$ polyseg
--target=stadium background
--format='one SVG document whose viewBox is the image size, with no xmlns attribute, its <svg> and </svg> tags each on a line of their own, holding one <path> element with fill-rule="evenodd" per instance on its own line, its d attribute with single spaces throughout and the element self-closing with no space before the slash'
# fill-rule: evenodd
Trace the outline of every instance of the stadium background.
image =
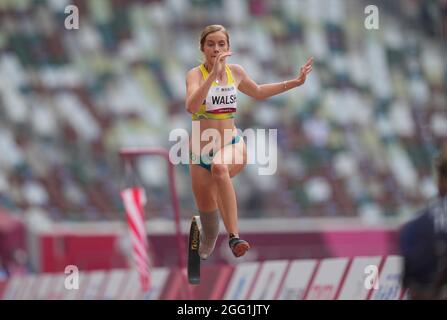
<svg viewBox="0 0 447 320">
<path fill-rule="evenodd" d="M 290 0 L 286 1 L 186 0 L 77 0 L 0 0 L 0 292 L 7 298 L 117 298 L 108 286 L 128 278 L 129 292 L 119 297 L 140 298 L 120 192 L 126 181 L 118 154 L 122 147 L 170 147 L 169 132 L 177 128 L 190 129 L 190 118 L 184 109 L 185 73 L 200 62 L 199 33 L 206 24 L 220 23 L 228 27 L 233 55 L 229 62 L 241 64 L 259 84 L 293 78 L 310 55 L 315 57 L 314 69 L 304 86 L 260 103 L 239 94 L 238 128 L 278 128 L 278 172 L 273 176 L 258 176 L 256 165 L 249 165 L 234 181 L 237 190 L 241 231 L 255 247 L 240 262 L 230 256 L 222 231 L 214 257 L 205 264 L 204 285 L 195 289 L 199 298 L 263 298 L 340 298 L 352 270 L 365 277 L 357 263 L 378 264 L 385 281 L 392 283 L 377 292 L 352 293 L 351 298 L 398 298 L 400 264 L 396 238 L 398 228 L 436 193 L 432 161 L 447 135 L 446 1 L 418 1 Z M 156 269 L 152 279 L 160 287 L 145 297 L 174 299 L 185 294 L 175 241 L 172 209 L 164 161 L 151 157 L 139 157 L 136 172 L 147 193 L 146 215 L 151 261 Z M 195 211 L 187 165 L 175 166 L 176 186 L 181 208 L 182 226 L 186 236 L 189 218 Z M 61 284 L 65 265 L 76 264 L 89 280 L 80 292 L 48 291 L 50 281 Z M 371 3 L 379 8 L 379 30 L 366 30 L 364 8 Z M 72 4 L 79 8 L 79 30 L 64 29 L 65 7 Z M 299 292 L 293 270 L 303 268 L 310 271 Z M 270 296 L 256 286 L 265 277 L 277 284 Z M 251 277 L 242 289 L 233 289 L 244 274 Z M 288 283 L 295 289 L 286 291 Z"/>
</svg>

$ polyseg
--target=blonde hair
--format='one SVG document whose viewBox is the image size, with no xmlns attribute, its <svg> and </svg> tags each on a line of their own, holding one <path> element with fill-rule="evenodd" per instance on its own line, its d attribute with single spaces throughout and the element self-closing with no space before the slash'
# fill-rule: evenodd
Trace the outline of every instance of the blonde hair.
<svg viewBox="0 0 447 320">
<path fill-rule="evenodd" d="M 216 24 L 214 25 L 209 25 L 204 28 L 201 34 L 200 39 L 200 50 L 203 51 L 204 44 L 205 44 L 206 37 L 210 34 L 218 31 L 222 31 L 225 34 L 228 46 L 230 46 L 229 35 L 225 27 L 221 25 Z"/>
</svg>

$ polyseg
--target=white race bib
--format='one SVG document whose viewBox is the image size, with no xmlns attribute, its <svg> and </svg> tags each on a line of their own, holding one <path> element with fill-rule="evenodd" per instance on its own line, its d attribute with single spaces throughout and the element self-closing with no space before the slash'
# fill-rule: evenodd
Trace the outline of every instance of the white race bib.
<svg viewBox="0 0 447 320">
<path fill-rule="evenodd" d="M 230 85 L 228 86 L 212 86 L 210 89 L 206 98 L 206 112 L 211 113 L 229 113 L 236 112 L 237 104 L 236 89 L 234 85 Z"/>
</svg>

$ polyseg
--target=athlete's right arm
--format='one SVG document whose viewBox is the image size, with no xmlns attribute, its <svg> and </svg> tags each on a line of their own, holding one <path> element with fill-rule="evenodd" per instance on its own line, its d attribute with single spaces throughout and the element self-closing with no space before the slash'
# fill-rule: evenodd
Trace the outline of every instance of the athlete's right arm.
<svg viewBox="0 0 447 320">
<path fill-rule="evenodd" d="M 195 68 L 187 72 L 186 83 L 186 110 L 191 113 L 196 113 L 199 109 L 201 104 L 205 100 L 212 83 L 216 78 L 215 76 L 210 74 L 204 82 L 200 86 L 201 73 Z"/>
</svg>

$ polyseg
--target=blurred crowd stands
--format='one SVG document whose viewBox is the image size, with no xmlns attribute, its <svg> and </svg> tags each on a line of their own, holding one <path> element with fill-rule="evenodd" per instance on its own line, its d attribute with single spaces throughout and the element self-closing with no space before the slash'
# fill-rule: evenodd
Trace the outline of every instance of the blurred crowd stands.
<svg viewBox="0 0 447 320">
<path fill-rule="evenodd" d="M 367 30 L 364 25 L 366 1 L 349 0 L 270 1 L 266 0 L 166 0 L 162 1 L 124 0 L 57 1 L 53 0 L 0 0 L 0 206 L 17 213 L 33 212 L 56 220 L 88 221 L 122 219 L 123 213 L 119 192 L 123 184 L 123 170 L 117 152 L 123 146 L 170 147 L 175 143 L 167 139 L 172 129 L 180 128 L 191 129 L 191 119 L 184 107 L 186 71 L 200 63 L 199 36 L 204 25 L 218 23 L 228 27 L 233 55 L 228 62 L 241 64 L 258 84 L 279 81 L 296 77 L 300 66 L 312 55 L 315 59 L 313 71 L 304 86 L 264 101 L 257 101 L 240 94 L 236 124 L 240 129 L 255 128 L 278 129 L 278 170 L 274 176 L 259 176 L 256 165 L 249 165 L 235 180 L 240 217 L 359 217 L 370 223 L 380 223 L 386 217 L 408 217 L 428 199 L 436 195 L 432 160 L 447 135 L 447 72 L 446 27 L 447 1 L 376 1 L 380 15 L 379 30 Z M 145 157 L 138 160 L 138 172 L 148 192 L 148 216 L 172 217 L 164 163 L 160 160 Z M 184 218 L 195 210 L 187 164 L 176 166 L 177 188 Z M 71 3 L 79 8 L 79 30 L 64 29 L 65 7 Z"/>
</svg>

